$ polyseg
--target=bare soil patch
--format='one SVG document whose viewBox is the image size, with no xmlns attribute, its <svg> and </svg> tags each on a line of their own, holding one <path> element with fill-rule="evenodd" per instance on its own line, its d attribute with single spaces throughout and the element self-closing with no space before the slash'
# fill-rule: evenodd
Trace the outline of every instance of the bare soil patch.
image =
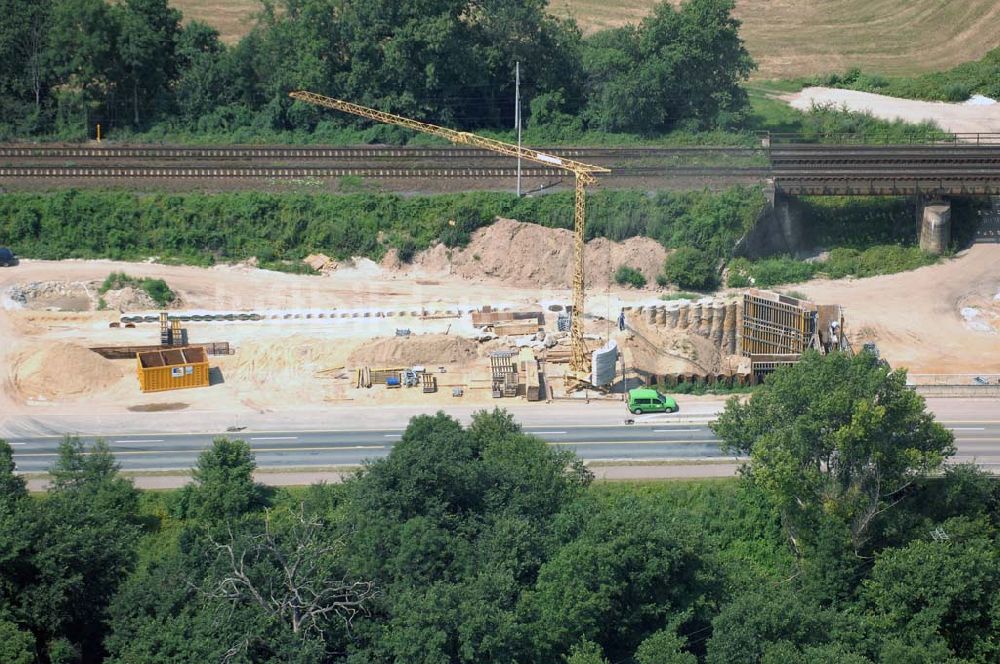
<svg viewBox="0 0 1000 664">
<path fill-rule="evenodd" d="M 1000 132 L 1000 104 L 986 105 L 971 105 L 959 103 L 933 102 L 903 99 L 859 91 L 820 87 L 810 87 L 796 93 L 780 97 L 796 109 L 807 111 L 814 105 L 824 106 L 829 105 L 857 112 L 867 112 L 878 118 L 891 121 L 898 119 L 913 123 L 933 122 L 946 131 L 961 133 L 980 133 Z"/>
<path fill-rule="evenodd" d="M 431 272 L 450 272 L 470 279 L 495 278 L 513 286 L 526 287 L 534 286 L 568 288 L 573 282 L 573 234 L 571 230 L 549 228 L 508 219 L 498 219 L 494 223 L 475 232 L 468 246 L 463 249 L 452 249 L 439 245 L 419 254 L 414 260 L 413 265 Z M 623 264 L 641 271 L 649 284 L 655 283 L 656 275 L 661 271 L 667 252 L 656 240 L 636 237 L 617 243 L 600 237 L 588 242 L 585 250 L 587 283 L 590 288 L 607 288 L 613 281 L 614 272 Z M 392 265 L 391 258 L 385 265 Z"/>
<path fill-rule="evenodd" d="M 478 342 L 465 338 L 447 335 L 412 335 L 407 337 L 392 337 L 368 341 L 349 356 L 348 364 L 353 367 L 361 366 L 384 367 L 424 365 L 431 366 L 464 364 L 480 358 L 480 346 Z"/>
</svg>

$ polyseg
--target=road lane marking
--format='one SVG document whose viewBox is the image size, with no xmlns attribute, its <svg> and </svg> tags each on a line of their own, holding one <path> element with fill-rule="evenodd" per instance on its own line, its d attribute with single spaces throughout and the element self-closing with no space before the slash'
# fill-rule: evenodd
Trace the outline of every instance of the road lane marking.
<svg viewBox="0 0 1000 664">
<path fill-rule="evenodd" d="M 166 442 L 162 439 L 138 439 L 134 440 L 116 440 L 112 442 L 119 444 L 130 444 L 153 443 L 159 443 Z"/>
<path fill-rule="evenodd" d="M 341 451 L 375 449 L 388 449 L 383 445 L 360 445 L 356 446 L 330 447 L 316 447 L 252 448 L 252 451 L 260 453 L 277 452 L 331 451 Z M 187 454 L 200 452 L 200 449 L 188 449 L 186 450 L 138 450 L 118 451 L 114 452 L 115 456 L 146 455 Z M 54 457 L 59 456 L 59 452 L 50 452 L 40 453 L 30 452 L 17 455 L 21 457 Z M 83 455 L 92 455 L 92 452 L 84 452 Z"/>
<path fill-rule="evenodd" d="M 955 431 L 984 431 L 986 427 L 950 427 L 950 430 Z"/>
<path fill-rule="evenodd" d="M 387 438 L 401 438 L 403 434 L 385 434 L 384 437 Z"/>
<path fill-rule="evenodd" d="M 27 445 L 27 443 L 21 442 L 11 442 L 13 443 L 8 443 L 12 446 L 22 446 Z"/>
<path fill-rule="evenodd" d="M 688 432 L 699 431 L 702 429 L 694 428 L 687 428 L 683 429 L 654 429 L 653 432 L 656 433 L 661 433 L 684 432 Z"/>
<path fill-rule="evenodd" d="M 278 437 L 251 437 L 250 440 L 253 441 L 261 441 L 284 440 L 296 440 L 299 438 L 296 436 L 280 436 Z"/>
<path fill-rule="evenodd" d="M 532 435 L 563 435 L 568 433 L 565 431 L 529 431 L 525 433 Z"/>
<path fill-rule="evenodd" d="M 546 445 L 557 446 L 570 446 L 574 445 L 579 446 L 614 445 L 661 445 L 670 446 L 682 444 L 707 443 L 713 443 L 717 444 L 721 442 L 717 439 L 699 439 L 695 440 L 675 441 L 651 441 L 647 440 L 629 441 L 595 441 L 573 442 L 547 442 Z"/>
</svg>

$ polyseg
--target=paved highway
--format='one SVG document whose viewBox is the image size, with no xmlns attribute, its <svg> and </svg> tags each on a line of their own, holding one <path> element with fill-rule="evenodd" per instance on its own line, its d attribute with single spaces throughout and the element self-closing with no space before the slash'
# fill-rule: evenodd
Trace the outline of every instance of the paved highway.
<svg viewBox="0 0 1000 664">
<path fill-rule="evenodd" d="M 402 435 L 403 429 L 376 430 L 280 431 L 246 431 L 215 434 L 146 433 L 113 435 L 106 438 L 123 469 L 131 471 L 184 470 L 193 466 L 199 454 L 218 435 L 242 438 L 250 443 L 261 469 L 313 469 L 357 465 L 364 460 L 386 456 Z M 573 450 L 584 460 L 680 460 L 725 458 L 705 420 L 679 421 L 655 416 L 635 424 L 526 426 L 524 430 L 545 440 L 550 446 Z M 965 421 L 944 421 L 944 425 L 955 433 L 958 450 L 954 462 L 976 461 L 986 469 L 1000 472 L 1000 420 L 973 420 Z M 54 462 L 61 437 L 10 438 L 19 472 L 44 472 Z M 84 435 L 83 440 L 89 443 L 95 438 Z"/>
</svg>

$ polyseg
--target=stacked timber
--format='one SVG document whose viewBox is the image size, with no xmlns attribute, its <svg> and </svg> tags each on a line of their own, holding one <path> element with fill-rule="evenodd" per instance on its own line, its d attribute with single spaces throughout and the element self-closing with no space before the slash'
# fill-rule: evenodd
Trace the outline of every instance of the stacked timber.
<svg viewBox="0 0 1000 664">
<path fill-rule="evenodd" d="M 519 353 L 518 360 L 524 381 L 524 393 L 528 401 L 539 401 L 542 397 L 541 383 L 538 362 L 531 348 L 524 348 Z"/>
<path fill-rule="evenodd" d="M 504 321 L 493 323 L 493 331 L 498 335 L 503 336 L 532 334 L 537 333 L 540 327 L 540 321 L 536 318 L 528 318 L 530 319 Z"/>
</svg>

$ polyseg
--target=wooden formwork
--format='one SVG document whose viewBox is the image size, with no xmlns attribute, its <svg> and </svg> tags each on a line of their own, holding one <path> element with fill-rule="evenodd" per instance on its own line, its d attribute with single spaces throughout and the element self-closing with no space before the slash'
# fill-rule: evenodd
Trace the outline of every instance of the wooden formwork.
<svg viewBox="0 0 1000 664">
<path fill-rule="evenodd" d="M 808 346 L 816 331 L 817 307 L 812 303 L 771 292 L 752 289 L 745 294 L 742 320 L 741 353 L 745 356 L 784 354 L 801 354 Z"/>
</svg>

